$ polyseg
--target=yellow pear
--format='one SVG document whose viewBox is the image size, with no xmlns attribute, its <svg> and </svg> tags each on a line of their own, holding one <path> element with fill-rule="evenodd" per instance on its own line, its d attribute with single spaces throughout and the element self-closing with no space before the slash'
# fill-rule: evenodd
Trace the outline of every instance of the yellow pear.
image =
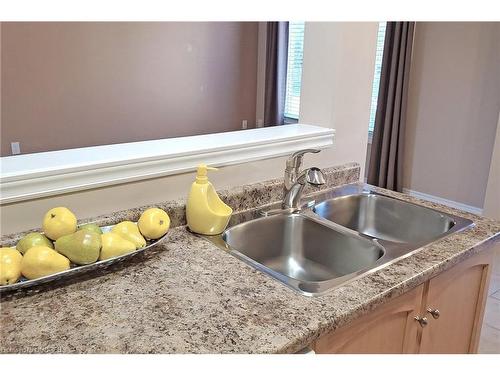
<svg viewBox="0 0 500 375">
<path fill-rule="evenodd" d="M 21 271 L 24 276 L 29 279 L 35 279 L 53 274 L 70 269 L 70 263 L 69 259 L 50 248 L 45 246 L 36 246 L 29 249 L 24 256 L 21 263 Z"/>
<path fill-rule="evenodd" d="M 157 239 L 161 237 L 166 234 L 169 229 L 170 225 L 170 219 L 168 215 L 164 210 L 157 208 L 149 208 L 142 213 L 138 222 L 138 227 L 140 231 L 143 236 L 149 239 Z"/>
<path fill-rule="evenodd" d="M 135 248 L 140 248 L 146 246 L 146 241 L 140 232 L 136 224 L 130 221 L 123 221 L 116 225 L 110 231 L 117 234 L 123 238 L 133 243 L 137 247 Z"/>
<path fill-rule="evenodd" d="M 57 207 L 48 211 L 45 215 L 43 221 L 43 230 L 45 235 L 49 238 L 55 241 L 60 237 L 70 234 L 75 232 L 77 228 L 77 221 L 76 217 L 68 208 L 62 207 Z"/>
<path fill-rule="evenodd" d="M 135 244 L 123 238 L 119 235 L 115 233 L 109 232 L 101 235 L 101 241 L 102 245 L 99 260 L 104 260 L 125 254 L 132 252 L 136 250 Z"/>
<path fill-rule="evenodd" d="M 12 248 L 0 248 L 0 285 L 7 285 L 15 283 L 18 281 L 21 275 L 21 262 L 23 257 L 21 253 L 17 250 Z"/>
</svg>

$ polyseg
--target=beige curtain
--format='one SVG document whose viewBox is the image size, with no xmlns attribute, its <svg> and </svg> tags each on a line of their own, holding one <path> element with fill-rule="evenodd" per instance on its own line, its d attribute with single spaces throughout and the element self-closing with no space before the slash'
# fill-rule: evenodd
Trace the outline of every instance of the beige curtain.
<svg viewBox="0 0 500 375">
<path fill-rule="evenodd" d="M 264 125 L 269 126 L 280 125 L 284 124 L 284 111 L 285 103 L 286 83 L 288 48 L 288 31 L 289 29 L 288 22 L 268 22 L 267 27 L 266 58 L 265 93 L 264 104 Z"/>
<path fill-rule="evenodd" d="M 367 181 L 370 184 L 393 190 L 402 191 L 404 141 L 410 66 L 415 22 L 389 22 L 387 23 L 377 108 Z"/>
</svg>

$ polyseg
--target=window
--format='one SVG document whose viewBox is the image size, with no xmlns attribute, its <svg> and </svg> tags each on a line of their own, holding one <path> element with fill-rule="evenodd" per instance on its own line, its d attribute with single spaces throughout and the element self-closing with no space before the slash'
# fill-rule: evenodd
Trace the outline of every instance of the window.
<svg viewBox="0 0 500 375">
<path fill-rule="evenodd" d="M 380 22 L 378 31 L 377 40 L 376 55 L 374 76 L 372 90 L 372 95 L 370 115 L 368 128 L 370 137 L 369 136 L 370 140 L 373 134 L 377 105 L 381 71 L 385 37 L 386 27 L 386 22 Z"/>
<path fill-rule="evenodd" d="M 289 22 L 288 58 L 287 67 L 285 106 L 284 114 L 286 123 L 297 122 L 299 115 L 301 84 L 303 57 L 304 27 L 304 22 Z"/>
</svg>

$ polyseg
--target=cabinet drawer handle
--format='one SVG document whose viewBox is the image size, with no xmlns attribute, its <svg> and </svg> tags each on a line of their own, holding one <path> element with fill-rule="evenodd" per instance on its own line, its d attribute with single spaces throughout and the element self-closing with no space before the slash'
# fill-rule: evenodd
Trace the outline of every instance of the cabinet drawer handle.
<svg viewBox="0 0 500 375">
<path fill-rule="evenodd" d="M 426 325 L 427 327 L 428 321 L 426 317 L 422 317 L 416 316 L 414 318 L 420 325 L 420 326 L 424 328 Z"/>
<path fill-rule="evenodd" d="M 431 315 L 434 319 L 438 319 L 440 316 L 440 311 L 437 309 L 433 309 L 429 308 L 428 307 L 427 312 L 431 314 Z"/>
</svg>

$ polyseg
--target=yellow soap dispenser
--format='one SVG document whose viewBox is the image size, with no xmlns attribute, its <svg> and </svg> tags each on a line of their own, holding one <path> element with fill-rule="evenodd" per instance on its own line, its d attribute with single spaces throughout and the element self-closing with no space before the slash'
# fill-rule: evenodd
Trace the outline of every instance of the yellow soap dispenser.
<svg viewBox="0 0 500 375">
<path fill-rule="evenodd" d="M 191 187 L 188 197 L 186 207 L 186 213 L 187 225 L 192 232 L 207 235 L 216 235 L 222 233 L 227 226 L 233 210 L 221 200 L 212 184 L 208 181 L 207 174 L 207 170 L 217 170 L 217 168 L 209 167 L 204 164 L 200 164 L 197 169 L 197 176 Z"/>
</svg>

